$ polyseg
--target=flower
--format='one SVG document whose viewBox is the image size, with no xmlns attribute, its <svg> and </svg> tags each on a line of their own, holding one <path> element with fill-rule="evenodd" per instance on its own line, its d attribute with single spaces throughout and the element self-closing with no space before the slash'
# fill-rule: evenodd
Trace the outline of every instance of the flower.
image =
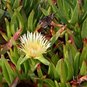
<svg viewBox="0 0 87 87">
<path fill-rule="evenodd" d="M 47 52 L 45 51 L 50 47 L 50 43 L 42 34 L 37 32 L 34 33 L 30 32 L 32 33 L 28 32 L 26 33 L 28 34 L 24 34 L 24 35 L 20 37 L 21 44 L 21 48 L 20 49 L 25 53 L 27 57 L 34 57 L 32 58 L 37 57 L 38 57 L 42 55 L 42 54 Z"/>
</svg>

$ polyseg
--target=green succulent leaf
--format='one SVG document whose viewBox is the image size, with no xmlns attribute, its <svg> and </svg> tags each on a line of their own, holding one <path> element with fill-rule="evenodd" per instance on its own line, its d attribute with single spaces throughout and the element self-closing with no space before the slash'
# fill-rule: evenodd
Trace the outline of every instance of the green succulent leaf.
<svg viewBox="0 0 87 87">
<path fill-rule="evenodd" d="M 2 82 L 3 78 L 3 76 L 0 72 L 0 82 Z"/>
<path fill-rule="evenodd" d="M 81 67 L 83 60 L 87 60 L 87 45 L 84 45 L 80 58 L 80 67 Z"/>
<path fill-rule="evenodd" d="M 25 61 L 29 59 L 29 58 L 25 56 L 24 59 L 23 57 L 21 61 L 21 56 L 18 62 L 20 61 L 20 65 L 24 63 Z"/>
<path fill-rule="evenodd" d="M 30 68 L 29 63 L 29 61 L 25 61 L 23 64 L 24 68 L 24 71 L 26 75 L 27 75 Z"/>
<path fill-rule="evenodd" d="M 87 38 L 87 18 L 86 18 L 83 23 L 82 25 L 82 29 L 81 34 L 82 38 Z"/>
<path fill-rule="evenodd" d="M 51 62 L 52 61 L 54 65 L 56 65 L 58 60 L 59 60 L 59 56 L 57 54 L 53 54 L 51 58 Z"/>
<path fill-rule="evenodd" d="M 20 0 L 15 0 L 13 5 L 13 9 L 15 9 L 19 6 L 20 2 Z"/>
<path fill-rule="evenodd" d="M 64 0 L 63 1 L 63 11 L 65 15 L 64 16 L 68 21 L 69 19 L 69 13 L 70 7 L 68 3 Z"/>
<path fill-rule="evenodd" d="M 34 11 L 33 9 L 30 13 L 29 17 L 28 18 L 28 27 L 29 31 L 33 31 L 33 27 L 34 17 Z"/>
<path fill-rule="evenodd" d="M 40 8 L 44 15 L 47 16 L 49 15 L 47 10 L 43 9 L 45 8 Z"/>
<path fill-rule="evenodd" d="M 19 56 L 18 51 L 16 47 L 14 47 L 12 51 L 12 49 L 10 49 L 10 52 L 7 52 L 9 56 L 10 60 L 11 58 L 12 63 L 16 65 L 19 58 Z"/>
<path fill-rule="evenodd" d="M 63 84 L 64 83 L 67 81 L 67 67 L 65 62 L 64 59 L 60 59 L 57 64 L 56 66 L 56 70 L 60 78 L 60 80 Z"/>
<path fill-rule="evenodd" d="M 49 65 L 50 63 L 48 60 L 41 55 L 40 57 L 36 57 L 34 58 L 40 61 L 40 62 L 46 65 Z"/>
<path fill-rule="evenodd" d="M 56 78 L 54 79 L 59 80 L 59 76 L 56 70 L 56 68 L 53 63 L 50 63 L 48 71 L 48 73 L 51 78 Z"/>
<path fill-rule="evenodd" d="M 22 16 L 18 10 L 15 10 L 17 19 L 18 19 L 19 24 L 19 28 L 22 29 L 24 28 L 24 20 Z"/>
<path fill-rule="evenodd" d="M 0 9 L 0 20 L 1 18 L 4 14 L 4 10 Z"/>
<path fill-rule="evenodd" d="M 75 56 L 75 55 L 73 55 L 74 54 L 73 51 L 71 51 L 72 50 L 72 48 L 69 48 L 70 45 L 68 44 L 66 46 L 64 46 L 64 61 L 65 61 L 67 68 L 67 73 L 68 75 L 67 75 L 67 79 L 68 81 L 71 80 L 73 78 L 73 75 L 74 75 L 73 62 L 74 62 L 74 59 L 73 56 Z M 71 52 L 70 51 L 71 51 Z"/>
<path fill-rule="evenodd" d="M 83 87 L 87 87 L 87 82 L 84 82 L 80 85 Z"/>
<path fill-rule="evenodd" d="M 78 10 L 78 2 L 75 7 L 73 12 L 72 13 L 71 21 L 69 22 L 72 24 L 76 24 L 74 23 L 78 22 L 78 13 L 79 15 Z"/>
<path fill-rule="evenodd" d="M 55 87 L 60 87 L 57 81 L 55 79 L 54 84 L 55 82 Z"/>
<path fill-rule="evenodd" d="M 67 68 L 67 81 L 71 80 L 73 77 L 74 73 L 73 66 L 70 59 L 69 58 L 65 58 L 64 60 L 66 64 Z"/>
<path fill-rule="evenodd" d="M 72 61 L 73 63 L 74 59 L 74 58 L 77 52 L 77 48 L 73 45 L 69 43 L 66 44 L 66 49 L 68 52 L 68 54 L 70 58 Z"/>
<path fill-rule="evenodd" d="M 52 78 L 54 78 L 54 72 L 55 68 L 54 64 L 50 63 L 48 71 L 48 75 Z"/>
<path fill-rule="evenodd" d="M 46 79 L 45 78 L 44 83 L 48 84 L 49 87 L 55 87 L 55 86 L 54 82 L 50 79 Z"/>
<path fill-rule="evenodd" d="M 48 0 L 48 3 L 52 6 L 53 5 L 52 0 Z"/>
<path fill-rule="evenodd" d="M 66 87 L 66 84 L 64 83 L 59 83 L 59 87 Z"/>
<path fill-rule="evenodd" d="M 84 6 L 83 7 L 86 12 L 87 10 L 86 5 L 87 7 L 87 1 L 85 0 L 84 1 Z"/>
<path fill-rule="evenodd" d="M 77 52 L 74 59 L 74 75 L 77 76 L 79 72 L 79 64 L 80 58 L 80 54 L 81 53 Z"/>
<path fill-rule="evenodd" d="M 68 83 L 70 82 L 66 83 L 66 87 L 71 87 L 70 83 Z"/>
<path fill-rule="evenodd" d="M 2 36 L 7 42 L 9 38 L 8 37 L 6 34 L 0 31 L 1 36 Z"/>
<path fill-rule="evenodd" d="M 80 75 L 87 75 L 87 65 L 85 60 L 84 62 L 83 60 L 82 65 L 80 69 Z"/>
<path fill-rule="evenodd" d="M 60 31 L 58 30 L 54 36 L 50 39 L 51 45 L 53 45 L 60 36 Z"/>
<path fill-rule="evenodd" d="M 6 19 L 5 18 L 6 25 L 7 35 L 10 40 L 12 33 L 11 35 L 10 28 L 10 24 L 8 20 Z"/>
<path fill-rule="evenodd" d="M 11 32 L 13 34 L 14 34 L 16 30 L 16 28 L 19 26 L 17 26 L 16 13 L 14 11 L 13 17 L 12 15 L 10 24 Z"/>
<path fill-rule="evenodd" d="M 3 55 L 2 57 L 2 71 L 4 72 L 2 72 L 5 79 L 9 85 L 11 84 L 15 77 L 15 73 L 13 71 L 11 67 L 7 61 L 4 57 Z"/>
</svg>

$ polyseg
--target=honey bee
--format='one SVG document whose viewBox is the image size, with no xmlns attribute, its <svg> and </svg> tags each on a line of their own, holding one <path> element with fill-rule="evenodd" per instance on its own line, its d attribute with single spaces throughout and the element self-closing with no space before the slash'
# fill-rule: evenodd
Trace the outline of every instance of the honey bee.
<svg viewBox="0 0 87 87">
<path fill-rule="evenodd" d="M 35 31 L 41 32 L 44 36 L 45 35 L 48 39 L 50 38 L 54 35 L 55 31 L 54 30 L 55 27 L 62 27 L 64 25 L 60 24 L 57 24 L 52 20 L 57 18 L 55 18 L 55 14 L 53 13 L 49 15 L 44 17 L 43 18 L 39 20 L 39 25 L 40 25 L 38 29 L 37 27 Z"/>
<path fill-rule="evenodd" d="M 53 13 L 49 15 L 44 17 L 45 18 L 43 18 L 39 20 L 39 25 L 40 23 L 41 27 L 45 29 L 46 28 L 51 26 L 51 23 L 54 18 L 54 14 Z"/>
</svg>

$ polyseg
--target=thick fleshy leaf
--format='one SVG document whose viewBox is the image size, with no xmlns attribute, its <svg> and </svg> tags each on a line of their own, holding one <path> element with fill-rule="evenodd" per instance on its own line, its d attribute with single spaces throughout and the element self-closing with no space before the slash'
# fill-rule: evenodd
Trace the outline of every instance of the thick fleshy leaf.
<svg viewBox="0 0 87 87">
<path fill-rule="evenodd" d="M 16 66 L 19 71 L 20 69 L 21 64 L 22 64 L 27 60 L 30 58 L 24 57 L 23 55 L 21 56 L 20 56 L 17 62 L 17 65 Z"/>
<path fill-rule="evenodd" d="M 4 14 L 4 10 L 0 9 L 0 19 Z"/>
<path fill-rule="evenodd" d="M 48 0 L 48 3 L 52 6 L 53 5 L 52 0 Z"/>
<path fill-rule="evenodd" d="M 22 58 L 21 62 L 20 60 L 20 65 L 25 62 L 25 61 L 29 59 L 28 57 L 23 57 L 25 58 Z"/>
<path fill-rule="evenodd" d="M 24 22 L 25 22 L 22 16 L 18 10 L 15 10 L 16 16 L 18 20 L 19 24 L 19 28 L 22 29 L 24 28 Z"/>
<path fill-rule="evenodd" d="M 38 57 L 36 57 L 34 58 L 40 61 L 40 62 L 46 65 L 49 65 L 51 63 L 49 61 L 42 56 Z"/>
<path fill-rule="evenodd" d="M 54 65 L 56 65 L 58 60 L 59 60 L 59 56 L 57 54 L 53 54 L 51 58 L 51 62 L 52 61 Z"/>
<path fill-rule="evenodd" d="M 60 35 L 61 34 L 57 31 L 55 35 L 50 39 L 51 43 L 51 45 L 53 45 Z"/>
<path fill-rule="evenodd" d="M 72 49 L 67 49 L 67 46 L 64 46 L 64 60 L 67 66 L 67 75 L 68 73 L 67 78 L 68 81 L 72 79 L 74 74 L 73 64 L 74 60 L 73 56 L 72 58 L 72 53 L 74 52 L 70 52 L 71 50 Z"/>
<path fill-rule="evenodd" d="M 66 84 L 64 83 L 59 83 L 59 87 L 66 87 Z"/>
<path fill-rule="evenodd" d="M 50 77 L 54 79 L 55 78 L 57 80 L 59 80 L 59 76 L 56 70 L 56 68 L 53 63 L 50 63 L 48 73 Z"/>
<path fill-rule="evenodd" d="M 26 61 L 22 64 L 24 65 L 24 69 L 26 76 L 28 73 L 28 72 L 30 69 L 29 61 Z"/>
<path fill-rule="evenodd" d="M 2 72 L 5 79 L 9 85 L 11 84 L 15 77 L 15 73 L 13 71 L 11 67 L 8 63 L 6 59 L 2 56 L 2 71 L 4 72 Z"/>
<path fill-rule="evenodd" d="M 64 83 L 67 81 L 67 67 L 65 62 L 64 59 L 60 59 L 57 64 L 56 66 L 56 70 L 60 78 L 60 80 L 63 84 Z"/>
<path fill-rule="evenodd" d="M 80 69 L 80 75 L 87 75 L 87 65 L 85 60 L 84 62 L 83 60 L 82 65 Z"/>
<path fill-rule="evenodd" d="M 10 60 L 11 58 L 12 63 L 16 65 L 19 58 L 18 50 L 15 46 L 12 51 L 12 49 L 10 49 L 10 52 L 7 52 L 9 56 Z"/>
<path fill-rule="evenodd" d="M 83 60 L 87 60 L 87 45 L 84 45 L 80 58 L 80 67 L 81 67 Z"/>
<path fill-rule="evenodd" d="M 33 21 L 34 23 L 34 10 L 32 10 L 28 18 L 28 29 L 29 31 L 33 31 L 33 25 L 34 27 Z"/>
<path fill-rule="evenodd" d="M 54 84 L 55 82 L 55 87 L 60 87 L 57 81 L 55 79 Z"/>
<path fill-rule="evenodd" d="M 79 72 L 79 64 L 80 58 L 80 54 L 81 53 L 77 52 L 74 59 L 74 75 L 77 76 Z"/>
<path fill-rule="evenodd" d="M 13 5 L 13 9 L 15 9 L 19 6 L 20 2 L 20 0 L 15 0 Z"/>
<path fill-rule="evenodd" d="M 87 38 L 87 18 L 86 18 L 83 23 L 82 25 L 82 29 L 81 34 L 82 38 Z"/>
<path fill-rule="evenodd" d="M 40 8 L 44 15 L 47 16 L 49 15 L 47 11 L 48 10 L 43 9 L 45 8 Z"/>
<path fill-rule="evenodd" d="M 70 82 L 66 83 L 66 87 L 71 87 L 70 83 L 68 83 Z"/>
<path fill-rule="evenodd" d="M 46 79 L 43 81 L 47 84 L 48 84 L 49 87 L 55 87 L 55 86 L 54 82 L 50 79 Z"/>
<path fill-rule="evenodd" d="M 10 26 L 10 25 L 9 21 L 5 18 L 6 25 L 7 35 L 10 40 L 11 37 Z"/>
<path fill-rule="evenodd" d="M 72 16 L 70 22 L 72 24 L 76 24 L 74 23 L 78 22 L 78 3 L 77 3 L 72 14 Z"/>
<path fill-rule="evenodd" d="M 3 74 L 1 72 L 0 74 L 0 82 L 2 82 L 3 78 Z"/>
</svg>

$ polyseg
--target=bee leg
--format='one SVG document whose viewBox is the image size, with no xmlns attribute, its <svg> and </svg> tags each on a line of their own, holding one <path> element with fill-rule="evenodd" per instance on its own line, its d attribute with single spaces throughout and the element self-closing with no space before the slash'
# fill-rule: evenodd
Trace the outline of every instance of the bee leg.
<svg viewBox="0 0 87 87">
<path fill-rule="evenodd" d="M 50 31 L 50 32 L 52 36 L 55 34 L 54 27 L 55 26 L 51 26 Z"/>
<path fill-rule="evenodd" d="M 61 33 L 66 29 L 66 25 L 64 25 L 60 28 L 59 32 Z"/>
<path fill-rule="evenodd" d="M 63 27 L 65 25 L 60 24 L 56 24 L 56 23 L 52 21 L 51 24 L 51 25 L 59 27 Z"/>
</svg>

